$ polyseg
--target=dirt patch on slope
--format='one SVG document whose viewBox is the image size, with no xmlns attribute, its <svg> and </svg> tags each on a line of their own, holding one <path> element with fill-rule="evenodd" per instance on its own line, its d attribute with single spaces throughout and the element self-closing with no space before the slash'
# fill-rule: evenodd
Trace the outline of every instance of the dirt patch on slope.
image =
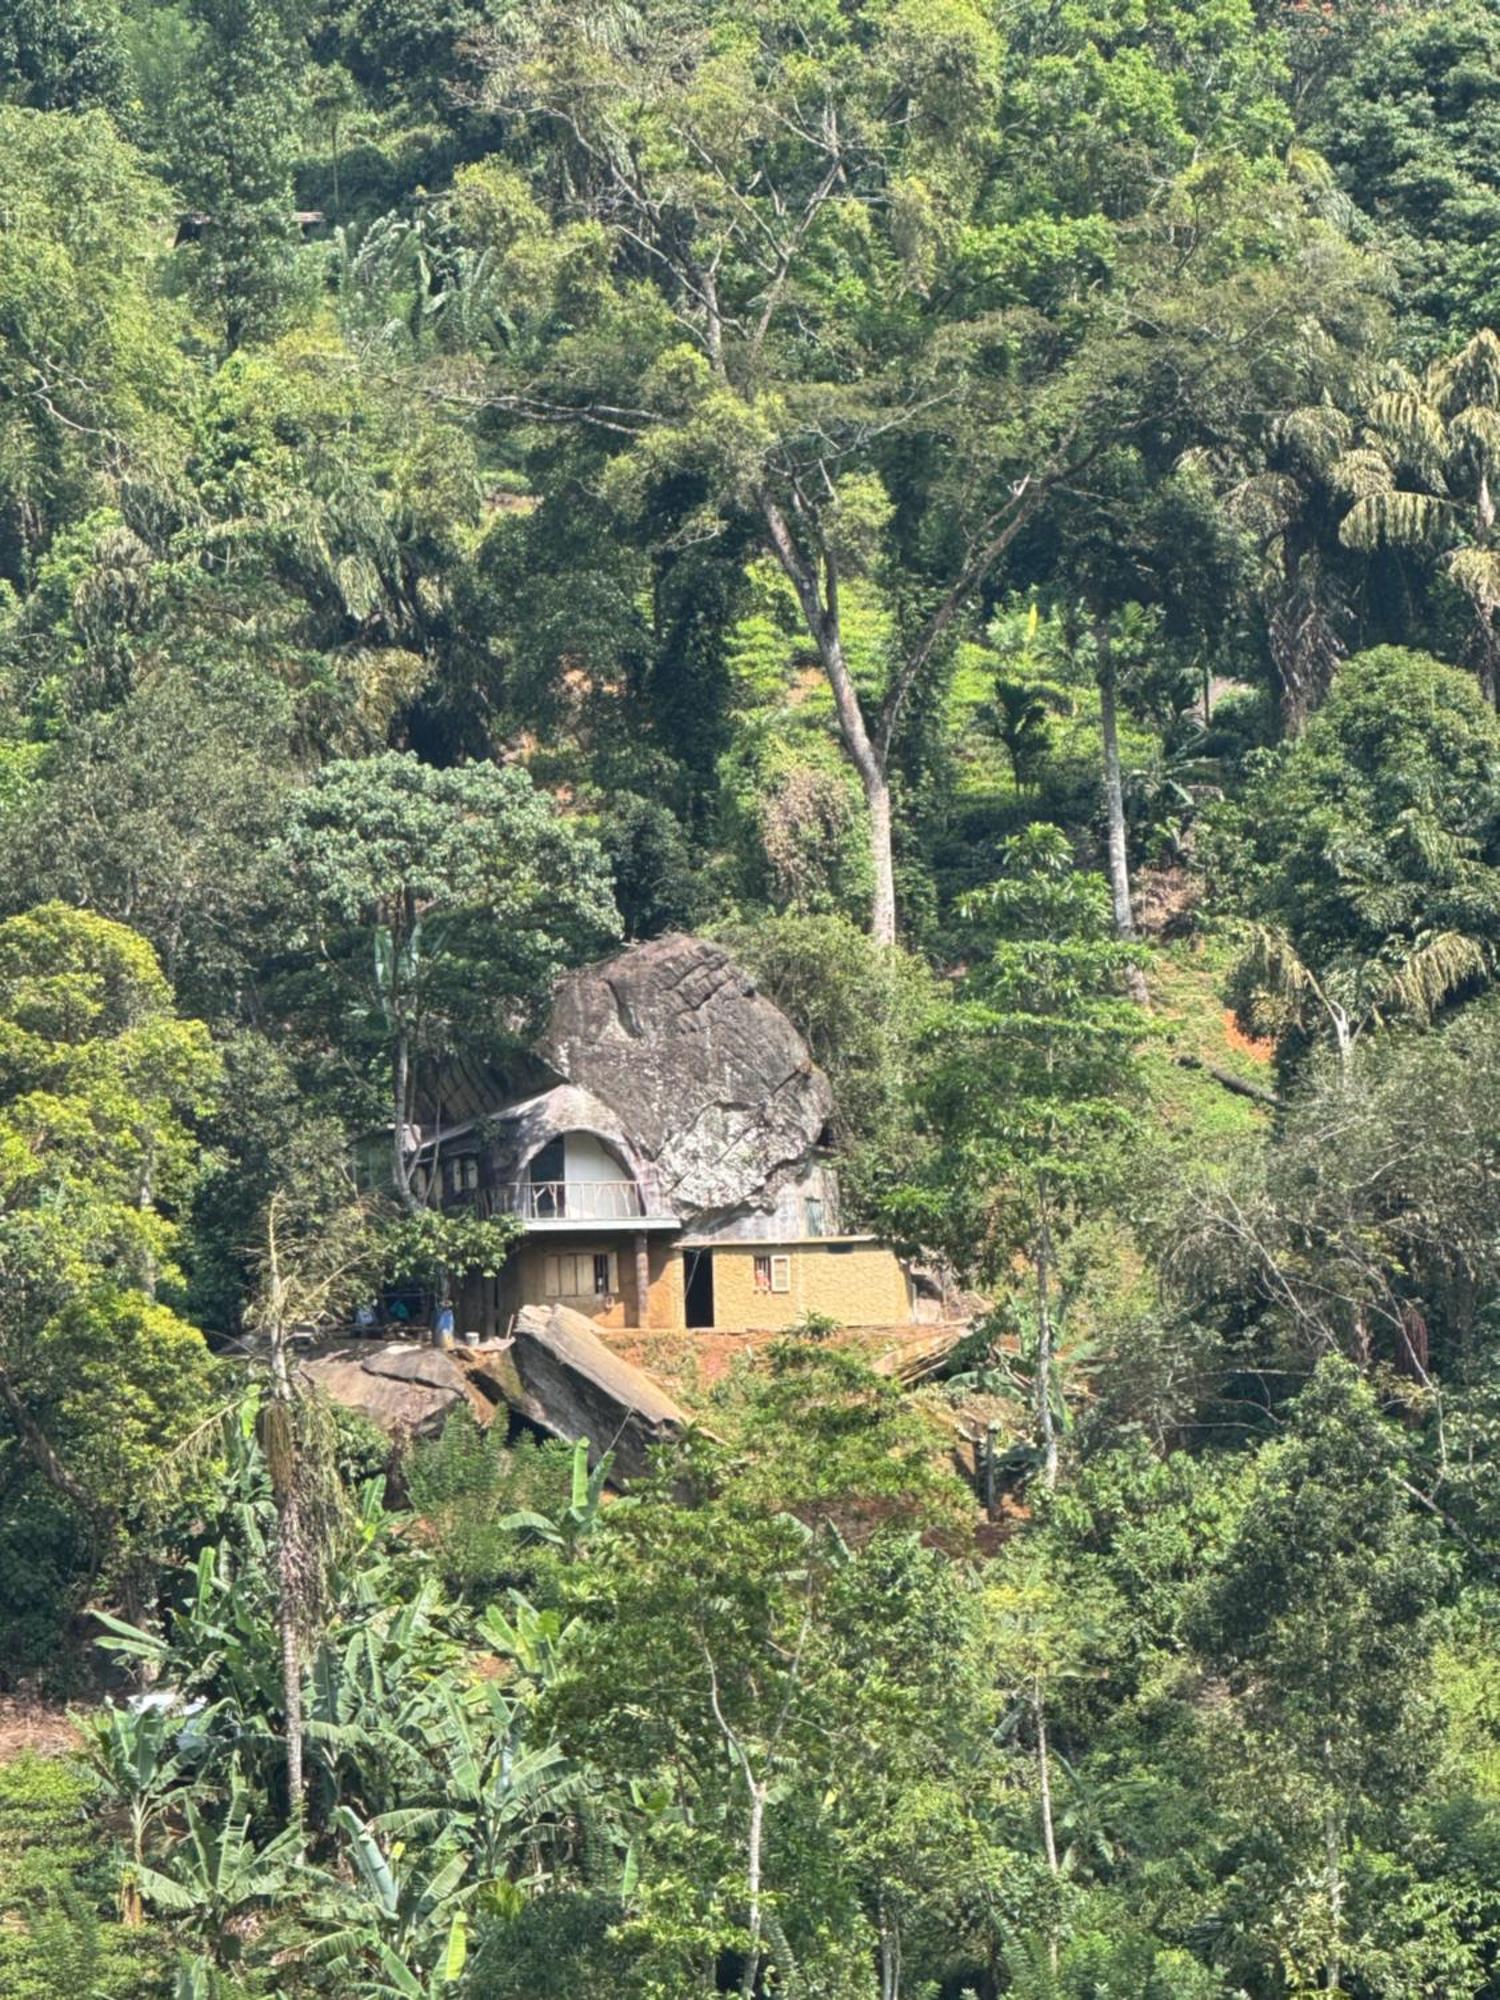
<svg viewBox="0 0 1500 2000">
<path fill-rule="evenodd" d="M 68 1712 L 33 1697 L 19 1696 L 0 1696 L 0 1763 L 5 1763 L 29 1750 L 43 1756 L 61 1756 L 79 1749 L 83 1740 Z"/>
</svg>

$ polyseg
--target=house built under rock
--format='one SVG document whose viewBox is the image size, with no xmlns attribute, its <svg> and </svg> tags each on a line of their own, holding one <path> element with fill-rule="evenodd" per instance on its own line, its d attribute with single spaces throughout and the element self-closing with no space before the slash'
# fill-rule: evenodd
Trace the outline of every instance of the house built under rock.
<svg viewBox="0 0 1500 2000">
<path fill-rule="evenodd" d="M 539 1088 L 510 1102 L 483 1076 L 469 1073 L 446 1086 L 447 1103 L 419 1139 L 420 1165 L 441 1205 L 518 1215 L 525 1231 L 498 1279 L 472 1279 L 455 1299 L 458 1328 L 497 1337 L 523 1305 L 565 1304 L 604 1327 L 741 1331 L 791 1327 L 811 1312 L 851 1327 L 892 1325 L 917 1317 L 915 1285 L 892 1251 L 877 1238 L 841 1229 L 837 1178 L 829 1159 L 830 1088 L 794 1026 L 716 944 L 675 934 L 640 944 L 563 979 L 537 1052 Z"/>
</svg>

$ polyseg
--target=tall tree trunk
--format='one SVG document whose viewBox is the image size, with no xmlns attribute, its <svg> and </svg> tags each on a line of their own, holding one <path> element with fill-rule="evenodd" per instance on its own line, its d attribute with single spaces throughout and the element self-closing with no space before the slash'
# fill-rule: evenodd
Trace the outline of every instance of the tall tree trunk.
<svg viewBox="0 0 1500 2000">
<path fill-rule="evenodd" d="M 1337 1816 L 1330 1806 L 1325 1809 L 1324 1826 L 1326 1885 L 1329 1906 L 1330 1948 L 1325 1977 L 1325 1991 L 1336 1994 L 1341 1992 L 1342 1958 L 1343 1880 L 1341 1862 L 1341 1842 Z"/>
<path fill-rule="evenodd" d="M 155 1145 L 149 1141 L 145 1147 L 137 1195 L 137 1206 L 142 1213 L 149 1213 L 153 1205 L 154 1195 Z M 155 1301 L 157 1296 L 159 1273 L 158 1263 L 154 1254 L 147 1252 L 144 1259 L 140 1285 L 148 1299 Z"/>
<path fill-rule="evenodd" d="M 870 928 L 872 937 L 878 945 L 895 945 L 897 928 L 890 789 L 883 768 L 873 778 L 865 779 L 866 798 L 870 816 L 870 839 L 873 885 Z"/>
<path fill-rule="evenodd" d="M 304 1723 L 302 1702 L 300 1638 L 296 1619 L 299 1527 L 295 1491 L 289 1494 L 279 1513 L 277 1544 L 278 1570 L 278 1613 L 284 1709 L 289 1822 L 300 1825 L 304 1807 Z"/>
<path fill-rule="evenodd" d="M 1051 1240 L 1044 1195 L 1040 1240 L 1037 1259 L 1037 1295 L 1038 1317 L 1034 1404 L 1043 1455 L 1043 1485 L 1049 1493 L 1056 1487 L 1058 1474 L 1058 1445 L 1052 1403 L 1053 1337 L 1050 1290 Z"/>
<path fill-rule="evenodd" d="M 1134 942 L 1136 932 L 1131 901 L 1126 830 L 1118 736 L 1116 675 L 1107 621 L 1101 617 L 1095 621 L 1107 827 L 1108 869 L 1116 935 L 1123 941 Z M 1131 998 L 1141 1006 L 1150 1004 L 1144 974 L 1132 965 L 1127 974 L 1127 985 Z"/>
<path fill-rule="evenodd" d="M 1495 632 L 1491 612 L 1482 608 L 1479 616 L 1476 667 L 1478 683 L 1482 694 L 1492 708 L 1500 707 L 1500 641 Z"/>
<path fill-rule="evenodd" d="M 24 1454 L 50 1485 L 78 1508 L 95 1532 L 102 1535 L 103 1515 L 92 1497 L 64 1464 L 18 1390 L 7 1368 L 0 1366 L 0 1398 L 11 1420 Z"/>
<path fill-rule="evenodd" d="M 822 576 L 798 542 L 785 515 L 770 493 L 761 493 L 760 505 L 773 551 L 796 593 L 807 629 L 832 692 L 841 741 L 860 779 L 868 812 L 872 886 L 870 933 L 875 942 L 886 946 L 897 941 L 891 804 L 886 738 L 877 739 L 866 718 L 842 645 L 838 567 L 830 551 L 822 551 Z"/>
<path fill-rule="evenodd" d="M 878 1915 L 880 2000 L 899 2000 L 901 1969 L 900 1932 L 882 1897 Z"/>
<path fill-rule="evenodd" d="M 393 1185 L 398 1199 L 409 1212 L 416 1208 L 411 1189 L 411 1169 L 408 1161 L 406 1144 L 410 1067 L 410 1053 L 406 1034 L 398 1032 L 392 1054 L 392 1107 L 393 1111 L 392 1160 Z"/>
<path fill-rule="evenodd" d="M 303 1727 L 299 1615 L 303 1562 L 294 1388 L 287 1356 L 286 1328 L 279 1300 L 275 1304 L 269 1330 L 273 1412 L 278 1434 L 276 1448 L 267 1453 L 276 1509 L 277 1617 L 281 1664 L 289 1822 L 300 1825 L 303 1809 Z M 279 1273 L 271 1282 L 280 1291 Z"/>
<path fill-rule="evenodd" d="M 747 1778 L 750 1786 L 750 1814 L 747 1843 L 747 1928 L 750 1942 L 741 1981 L 741 2000 L 751 2000 L 760 1968 L 763 1911 L 761 1902 L 762 1850 L 765 1806 L 768 1787 L 764 1781 L 751 1780 Z"/>
<path fill-rule="evenodd" d="M 1032 1702 L 1035 1728 L 1044 1851 L 1049 1871 L 1054 1877 L 1060 1872 L 1056 1845 L 1050 1775 L 1050 1763 L 1045 1710 L 1040 1675 L 1033 1679 Z"/>
<path fill-rule="evenodd" d="M 1039 1796 L 1045 1856 L 1050 1875 L 1056 1880 L 1060 1873 L 1054 1825 L 1048 1738 L 1041 1680 L 1039 1674 L 1033 1678 L 1032 1702 L 1036 1737 L 1039 1782 Z M 1059 1955 L 1058 1926 L 1055 1916 L 1049 1928 L 1048 1943 L 1049 1964 L 1054 1980 L 1057 1976 Z"/>
<path fill-rule="evenodd" d="M 872 876 L 870 935 L 877 944 L 893 945 L 897 936 L 891 793 L 886 758 L 870 732 L 843 649 L 835 591 L 830 608 L 821 614 L 815 635 L 823 668 L 832 690 L 841 739 L 860 780 L 868 815 L 868 835 Z"/>
</svg>

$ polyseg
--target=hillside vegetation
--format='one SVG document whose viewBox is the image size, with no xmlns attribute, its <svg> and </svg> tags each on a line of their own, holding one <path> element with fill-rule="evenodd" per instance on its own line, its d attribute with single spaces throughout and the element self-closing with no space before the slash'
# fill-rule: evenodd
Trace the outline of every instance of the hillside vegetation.
<svg viewBox="0 0 1500 2000">
<path fill-rule="evenodd" d="M 1500 691 L 1500 0 L 8 0 L 0 45 L 0 1994 L 28 2000 L 1301 2000 L 1500 1996 Z M 830 1078 L 845 1213 L 979 1303 L 942 1379 L 903 1391 L 819 1318 L 779 1341 L 660 1352 L 701 1427 L 623 1494 L 595 1454 L 455 1419 L 402 1448 L 306 1389 L 294 1353 L 384 1287 L 408 1297 L 504 1265 L 515 1225 L 443 1213 L 390 1139 L 455 1064 L 506 1068 L 566 969 L 673 930 L 717 937 L 796 1024 Z"/>
</svg>

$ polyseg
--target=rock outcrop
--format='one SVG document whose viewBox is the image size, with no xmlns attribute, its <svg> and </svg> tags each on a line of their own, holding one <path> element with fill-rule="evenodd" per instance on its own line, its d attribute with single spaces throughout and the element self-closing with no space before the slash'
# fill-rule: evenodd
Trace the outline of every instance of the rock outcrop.
<svg viewBox="0 0 1500 2000">
<path fill-rule="evenodd" d="M 356 1340 L 344 1346 L 311 1355 L 300 1364 L 300 1372 L 337 1403 L 362 1415 L 393 1439 L 437 1435 L 453 1410 L 468 1401 L 483 1419 L 490 1410 L 470 1392 L 467 1373 L 449 1352 L 408 1341 L 379 1344 Z"/>
<path fill-rule="evenodd" d="M 691 1419 L 652 1377 L 615 1354 L 600 1340 L 589 1319 L 565 1306 L 522 1307 L 502 1357 L 485 1349 L 483 1366 L 521 1416 L 548 1433 L 571 1443 L 588 1438 L 591 1464 L 611 1451 L 615 1477 L 639 1477 L 647 1468 L 651 1448 L 680 1438 Z"/>
<path fill-rule="evenodd" d="M 539 1053 L 560 1077 L 603 1100 L 656 1167 L 660 1194 L 685 1220 L 773 1206 L 780 1189 L 814 1171 L 832 1106 L 831 1089 L 788 1017 L 756 988 L 722 948 L 706 940 L 670 934 L 568 975 L 559 988 Z"/>
<path fill-rule="evenodd" d="M 680 1439 L 692 1419 L 656 1379 L 607 1348 L 588 1319 L 567 1307 L 523 1307 L 508 1338 L 471 1349 L 441 1350 L 411 1342 L 351 1342 L 307 1356 L 300 1364 L 301 1373 L 337 1403 L 364 1416 L 396 1442 L 439 1434 L 451 1413 L 467 1403 L 481 1424 L 504 1417 L 507 1406 L 536 1428 L 568 1443 L 588 1439 L 592 1464 L 609 1452 L 615 1482 L 642 1476 L 653 1448 Z"/>
</svg>

